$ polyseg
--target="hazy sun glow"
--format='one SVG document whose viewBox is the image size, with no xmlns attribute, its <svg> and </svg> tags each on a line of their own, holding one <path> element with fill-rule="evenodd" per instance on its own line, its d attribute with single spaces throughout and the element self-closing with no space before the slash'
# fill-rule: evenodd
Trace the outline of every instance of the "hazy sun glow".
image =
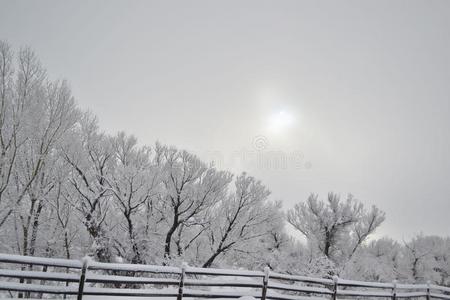
<svg viewBox="0 0 450 300">
<path fill-rule="evenodd" d="M 284 110 L 282 110 L 272 114 L 269 118 L 269 130 L 273 133 L 282 133 L 284 132 L 292 126 L 294 122 L 294 117 L 288 112 Z"/>
</svg>

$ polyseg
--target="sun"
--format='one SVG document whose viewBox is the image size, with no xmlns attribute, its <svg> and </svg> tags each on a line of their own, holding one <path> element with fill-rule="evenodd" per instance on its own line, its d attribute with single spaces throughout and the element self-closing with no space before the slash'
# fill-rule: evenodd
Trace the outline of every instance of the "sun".
<svg viewBox="0 0 450 300">
<path fill-rule="evenodd" d="M 280 110 L 270 116 L 268 122 L 268 127 L 269 131 L 273 133 L 278 134 L 282 133 L 288 130 L 292 126 L 294 122 L 294 118 L 292 114 L 285 110 Z"/>
</svg>

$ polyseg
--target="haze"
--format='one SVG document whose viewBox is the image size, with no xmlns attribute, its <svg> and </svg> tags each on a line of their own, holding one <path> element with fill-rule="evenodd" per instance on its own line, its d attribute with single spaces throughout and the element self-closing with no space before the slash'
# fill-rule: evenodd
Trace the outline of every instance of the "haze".
<svg viewBox="0 0 450 300">
<path fill-rule="evenodd" d="M 328 191 L 351 193 L 367 205 L 375 204 L 387 213 L 387 219 L 376 235 L 406 239 L 417 233 L 448 235 L 450 204 L 450 1 L 377 1 L 37 1 L 0 1 L 0 39 L 8 41 L 15 49 L 28 44 L 34 49 L 51 77 L 68 79 L 78 103 L 98 115 L 102 129 L 110 133 L 122 130 L 137 136 L 142 144 L 153 144 L 156 140 L 194 151 L 205 160 L 214 161 L 218 167 L 238 172 L 244 170 L 261 179 L 273 191 L 273 198 L 282 200 L 285 208 L 305 199 L 312 192 L 325 196 Z"/>
</svg>

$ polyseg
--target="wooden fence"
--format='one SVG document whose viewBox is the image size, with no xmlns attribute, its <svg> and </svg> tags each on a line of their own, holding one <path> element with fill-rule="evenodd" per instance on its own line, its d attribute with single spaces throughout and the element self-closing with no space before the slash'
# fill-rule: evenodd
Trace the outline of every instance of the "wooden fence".
<svg viewBox="0 0 450 300">
<path fill-rule="evenodd" d="M 353 281 L 338 278 L 328 279 L 290 275 L 273 272 L 266 268 L 264 272 L 258 271 L 235 270 L 191 267 L 184 264 L 180 267 L 145 265 L 105 263 L 96 262 L 88 259 L 76 260 L 45 258 L 0 254 L 0 298 L 30 298 L 67 297 L 82 300 L 83 296 L 134 297 L 149 297 L 170 298 L 180 300 L 184 298 L 212 298 L 229 299 L 249 296 L 263 300 L 269 299 L 278 300 L 325 300 L 374 298 L 383 298 L 391 300 L 398 300 L 406 298 L 423 299 L 450 299 L 450 288 L 428 284 L 405 284 Z"/>
</svg>

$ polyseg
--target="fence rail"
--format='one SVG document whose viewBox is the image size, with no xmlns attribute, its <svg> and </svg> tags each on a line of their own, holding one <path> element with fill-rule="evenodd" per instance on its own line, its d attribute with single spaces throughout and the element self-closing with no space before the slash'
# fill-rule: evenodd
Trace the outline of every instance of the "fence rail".
<svg viewBox="0 0 450 300">
<path fill-rule="evenodd" d="M 190 267 L 186 265 L 180 267 L 106 263 L 96 262 L 88 259 L 74 260 L 32 257 L 6 254 L 0 254 L 0 297 L 42 298 L 48 295 L 59 295 L 63 297 L 75 297 L 80 300 L 85 296 L 149 297 L 170 298 L 180 300 L 184 298 L 213 298 L 230 299 L 248 296 L 263 300 L 269 299 L 278 300 L 331 300 L 372 298 L 376 299 L 381 298 L 396 300 L 408 298 L 415 299 L 439 299 L 450 300 L 450 288 L 431 284 L 406 284 L 354 281 L 337 278 L 329 279 L 300 276 L 271 272 L 268 268 L 263 271 L 254 271 Z"/>
</svg>

